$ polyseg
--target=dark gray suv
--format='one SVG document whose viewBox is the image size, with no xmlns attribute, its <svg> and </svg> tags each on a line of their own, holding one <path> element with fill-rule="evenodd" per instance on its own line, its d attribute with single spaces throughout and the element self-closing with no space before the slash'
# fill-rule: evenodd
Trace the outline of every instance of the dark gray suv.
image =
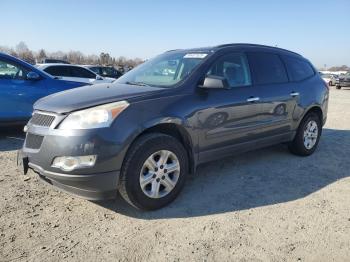
<svg viewBox="0 0 350 262">
<path fill-rule="evenodd" d="M 194 172 L 199 164 L 233 154 L 280 143 L 287 143 L 291 152 L 303 156 L 311 155 L 317 147 L 326 118 L 329 92 L 328 87 L 308 60 L 293 52 L 273 47 L 249 44 L 228 44 L 215 47 L 169 51 L 148 61 L 129 72 L 113 83 L 79 88 L 51 95 L 40 100 L 35 104 L 33 116 L 26 127 L 26 139 L 18 158 L 26 173 L 29 168 L 35 171 L 43 180 L 68 192 L 93 200 L 115 197 L 118 189 L 124 199 L 137 208 L 149 210 L 159 208 L 174 200 L 183 187 L 188 173 Z"/>
</svg>

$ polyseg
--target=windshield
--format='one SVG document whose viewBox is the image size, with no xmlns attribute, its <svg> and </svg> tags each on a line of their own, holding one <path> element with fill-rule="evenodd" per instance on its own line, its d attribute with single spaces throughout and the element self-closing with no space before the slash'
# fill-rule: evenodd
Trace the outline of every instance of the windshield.
<svg viewBox="0 0 350 262">
<path fill-rule="evenodd" d="M 140 85 L 146 85 L 164 87 L 168 87 L 172 86 L 176 84 L 187 77 L 194 69 L 198 65 L 206 58 L 207 54 L 203 53 L 174 52 L 169 52 L 158 56 L 140 65 L 126 74 L 119 78 L 116 82 L 118 83 Z"/>
</svg>

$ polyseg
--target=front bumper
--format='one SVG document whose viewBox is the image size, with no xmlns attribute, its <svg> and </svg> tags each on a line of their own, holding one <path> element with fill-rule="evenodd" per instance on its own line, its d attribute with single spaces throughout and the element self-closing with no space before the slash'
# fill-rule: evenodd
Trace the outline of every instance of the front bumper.
<svg viewBox="0 0 350 262">
<path fill-rule="evenodd" d="M 73 175 L 58 173 L 47 171 L 36 165 L 29 162 L 29 168 L 36 172 L 43 181 L 47 183 L 56 187 L 61 190 L 80 197 L 91 200 L 99 200 L 115 198 L 116 194 L 116 185 L 118 184 L 119 176 L 119 171 L 96 174 L 84 175 Z"/>
<path fill-rule="evenodd" d="M 21 158 L 26 160 L 27 167 L 38 173 L 41 179 L 65 191 L 88 199 L 95 200 L 106 199 L 115 197 L 119 178 L 120 171 L 126 149 L 123 146 L 123 138 L 116 134 L 116 130 L 110 128 L 106 128 L 86 130 L 77 130 L 71 131 L 55 129 L 54 124 L 48 127 L 34 125 L 29 122 L 27 126 L 27 135 L 21 152 Z M 55 157 L 66 156 L 85 156 L 88 155 L 97 155 L 96 163 L 91 167 L 82 168 L 71 171 L 66 171 L 51 166 Z"/>
</svg>

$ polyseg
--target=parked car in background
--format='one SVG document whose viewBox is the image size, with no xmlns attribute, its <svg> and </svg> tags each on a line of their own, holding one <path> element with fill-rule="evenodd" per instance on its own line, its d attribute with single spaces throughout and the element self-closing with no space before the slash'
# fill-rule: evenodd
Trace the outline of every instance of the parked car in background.
<svg viewBox="0 0 350 262">
<path fill-rule="evenodd" d="M 57 59 L 45 58 L 47 59 L 44 59 L 40 62 L 43 63 L 57 63 L 66 64 L 70 64 L 68 61 Z"/>
<path fill-rule="evenodd" d="M 338 86 L 339 84 L 339 80 L 340 76 L 338 75 L 336 75 L 335 78 L 335 86 Z"/>
<path fill-rule="evenodd" d="M 341 89 L 343 87 L 350 87 L 350 73 L 348 73 L 339 77 L 339 82 L 336 86 L 337 89 Z"/>
<path fill-rule="evenodd" d="M 112 66 L 107 66 L 89 65 L 83 65 L 83 67 L 87 68 L 99 75 L 105 77 L 107 77 L 117 79 L 121 76 L 123 75 L 123 74 Z"/>
<path fill-rule="evenodd" d="M 337 75 L 329 74 L 322 74 L 321 72 L 321 77 L 329 86 L 333 86 L 337 84 L 336 83 L 338 77 Z"/>
<path fill-rule="evenodd" d="M 169 51 L 140 65 L 111 84 L 104 84 L 89 88 L 81 88 L 60 93 L 54 96 L 44 98 L 35 104 L 35 112 L 29 123 L 24 147 L 19 154 L 24 173 L 30 168 L 37 172 L 43 180 L 66 191 L 91 199 L 115 198 L 118 189 L 121 196 L 134 207 L 149 210 L 160 208 L 174 200 L 184 186 L 188 172 L 194 172 L 199 164 L 233 154 L 281 143 L 287 143 L 291 152 L 301 156 L 309 156 L 316 150 L 327 116 L 329 89 L 310 62 L 299 54 L 279 48 L 249 44 L 229 44 L 214 47 Z M 43 118 L 51 121 L 42 123 L 37 120 Z"/>
<path fill-rule="evenodd" d="M 59 80 L 44 72 L 34 67 L 28 63 L 9 55 L 0 52 L 0 125 L 17 124 L 26 123 L 31 116 L 33 109 L 33 104 L 39 99 L 50 94 L 84 85 L 86 83 Z"/>
<path fill-rule="evenodd" d="M 113 78 L 103 77 L 88 69 L 82 66 L 69 64 L 58 64 L 52 63 L 54 64 L 37 64 L 36 67 L 42 70 L 51 75 L 59 77 L 64 80 L 74 81 L 91 84 L 106 83 L 110 83 L 116 80 Z"/>
</svg>

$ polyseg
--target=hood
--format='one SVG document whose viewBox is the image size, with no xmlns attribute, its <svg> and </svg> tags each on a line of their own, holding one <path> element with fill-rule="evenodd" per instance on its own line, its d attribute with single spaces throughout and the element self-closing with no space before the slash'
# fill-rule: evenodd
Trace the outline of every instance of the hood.
<svg viewBox="0 0 350 262">
<path fill-rule="evenodd" d="M 107 84 L 98 84 L 90 86 L 86 86 L 68 90 L 50 95 L 39 100 L 34 105 L 34 110 L 39 110 L 60 113 L 65 113 L 98 105 L 123 100 L 136 99 L 134 98 L 161 92 L 165 89 L 154 87 L 119 84 L 115 83 L 113 84 L 109 83 Z"/>
</svg>

